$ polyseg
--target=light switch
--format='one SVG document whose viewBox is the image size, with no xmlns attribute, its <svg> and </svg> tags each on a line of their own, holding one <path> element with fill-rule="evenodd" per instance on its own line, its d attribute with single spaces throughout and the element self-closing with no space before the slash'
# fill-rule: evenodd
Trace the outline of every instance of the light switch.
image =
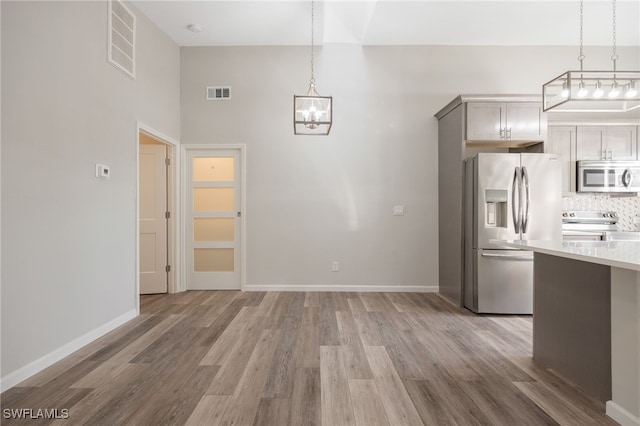
<svg viewBox="0 0 640 426">
<path fill-rule="evenodd" d="M 394 207 L 394 215 L 396 216 L 400 216 L 404 215 L 404 205 L 397 205 L 395 206 Z"/>
</svg>

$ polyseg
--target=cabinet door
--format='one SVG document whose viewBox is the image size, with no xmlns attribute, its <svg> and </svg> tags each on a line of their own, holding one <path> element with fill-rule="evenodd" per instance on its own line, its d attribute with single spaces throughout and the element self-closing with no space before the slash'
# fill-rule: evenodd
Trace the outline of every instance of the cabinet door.
<svg viewBox="0 0 640 426">
<path fill-rule="evenodd" d="M 505 126 L 505 103 L 495 103 L 467 103 L 466 140 L 499 140 L 504 139 L 504 135 L 501 131 Z"/>
<path fill-rule="evenodd" d="M 562 179 L 562 189 L 563 193 L 570 192 L 575 192 L 576 172 L 576 126 L 555 126 L 549 128 L 549 137 L 546 146 L 546 152 L 560 155 Z"/>
<path fill-rule="evenodd" d="M 611 126 L 606 128 L 604 134 L 604 144 L 607 156 L 608 159 L 619 160 L 638 160 L 637 151 L 636 130 L 636 126 Z"/>
<path fill-rule="evenodd" d="M 578 126 L 576 134 L 576 160 L 599 160 L 605 158 L 604 132 L 606 128 L 598 126 Z"/>
<path fill-rule="evenodd" d="M 543 119 L 543 112 L 540 104 L 532 102 L 530 103 L 523 102 L 521 103 L 508 103 L 506 106 L 506 131 L 507 139 L 516 140 L 544 140 L 545 126 L 546 120 Z"/>
</svg>

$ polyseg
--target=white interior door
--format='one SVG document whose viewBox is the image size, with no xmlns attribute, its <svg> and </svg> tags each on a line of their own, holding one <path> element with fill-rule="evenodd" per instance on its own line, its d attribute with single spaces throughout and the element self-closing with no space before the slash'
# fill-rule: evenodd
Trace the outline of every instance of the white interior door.
<svg viewBox="0 0 640 426">
<path fill-rule="evenodd" d="M 241 252 L 240 248 L 241 216 L 240 206 L 241 200 L 241 177 L 240 150 L 231 150 L 213 149 L 211 150 L 188 150 L 186 154 L 185 235 L 186 250 L 185 259 L 187 274 L 187 289 L 198 290 L 240 289 L 240 272 Z"/>
<path fill-rule="evenodd" d="M 167 293 L 168 272 L 166 268 L 168 263 L 167 258 L 167 167 L 166 163 L 167 153 L 167 145 L 159 144 L 140 144 L 139 149 L 139 213 L 140 221 L 139 226 L 140 290 L 140 294 Z"/>
</svg>

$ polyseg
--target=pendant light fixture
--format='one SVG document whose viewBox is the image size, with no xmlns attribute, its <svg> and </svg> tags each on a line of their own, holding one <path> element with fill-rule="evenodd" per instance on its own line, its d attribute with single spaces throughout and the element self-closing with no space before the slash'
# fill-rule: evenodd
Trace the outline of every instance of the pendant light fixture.
<svg viewBox="0 0 640 426">
<path fill-rule="evenodd" d="M 306 95 L 294 95 L 294 134 L 299 135 L 328 135 L 332 125 L 332 96 L 321 96 L 317 93 L 316 88 L 314 74 L 314 1 L 311 2 L 311 76 L 309 82 L 309 86 Z"/>
<path fill-rule="evenodd" d="M 640 71 L 621 71 L 617 70 L 616 62 L 618 58 L 616 46 L 616 0 L 612 0 L 613 30 L 612 57 L 613 69 L 609 71 L 583 71 L 583 62 L 585 58 L 583 51 L 583 0 L 580 0 L 580 53 L 578 57 L 580 67 L 580 71 L 568 71 L 543 85 L 543 111 L 572 112 L 626 112 L 640 108 L 640 95 L 637 88 L 640 84 Z"/>
</svg>

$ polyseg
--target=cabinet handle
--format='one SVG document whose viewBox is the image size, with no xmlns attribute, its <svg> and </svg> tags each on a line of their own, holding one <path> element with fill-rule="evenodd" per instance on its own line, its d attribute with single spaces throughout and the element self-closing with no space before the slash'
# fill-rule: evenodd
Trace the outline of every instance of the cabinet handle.
<svg viewBox="0 0 640 426">
<path fill-rule="evenodd" d="M 612 160 L 612 155 L 613 157 L 612 150 L 608 150 L 608 159 L 611 160 Z"/>
<path fill-rule="evenodd" d="M 511 128 L 508 128 L 507 131 L 507 139 L 509 139 L 510 141 L 511 137 Z"/>
<path fill-rule="evenodd" d="M 503 128 L 500 128 L 499 134 L 500 132 L 500 137 L 501 139 L 505 139 L 505 130 L 507 129 Z"/>
</svg>

